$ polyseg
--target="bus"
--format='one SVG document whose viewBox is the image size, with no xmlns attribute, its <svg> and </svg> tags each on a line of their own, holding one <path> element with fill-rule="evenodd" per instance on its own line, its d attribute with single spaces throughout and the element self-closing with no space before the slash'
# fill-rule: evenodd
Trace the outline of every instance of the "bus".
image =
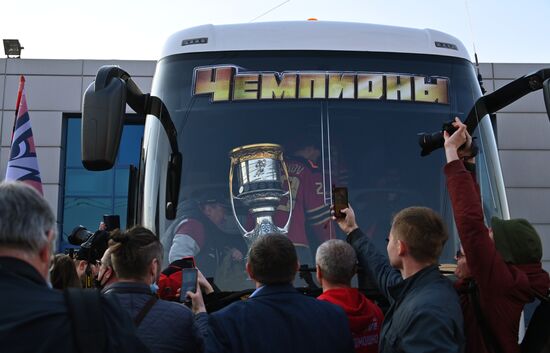
<svg viewBox="0 0 550 353">
<path fill-rule="evenodd" d="M 231 233 L 236 244 L 250 221 L 249 209 L 229 192 L 230 152 L 242 147 L 261 144 L 280 146 L 287 164 L 299 157 L 310 170 L 315 182 L 289 185 L 295 199 L 301 191 L 314 196 L 319 208 L 294 202 L 290 225 L 301 223 L 295 243 L 300 246 L 303 278 L 314 266 L 315 249 L 324 238 L 345 238 L 327 218 L 326 210 L 332 204 L 332 186 L 347 186 L 349 201 L 356 213 L 358 224 L 384 254 L 393 214 L 407 206 L 425 206 L 436 210 L 448 224 L 451 235 L 440 258 L 440 264 L 453 263 L 459 243 L 442 169 L 445 163 L 441 134 L 442 125 L 457 116 L 465 122 L 478 143 L 477 175 L 486 217 L 510 218 L 492 121 L 489 115 L 528 93 L 543 88 L 548 110 L 548 81 L 550 70 L 543 70 L 524 76 L 488 95 L 483 95 L 480 79 L 465 47 L 458 39 L 436 30 L 404 28 L 372 24 L 314 21 L 197 26 L 178 32 L 169 37 L 156 67 L 151 94 L 143 94 L 123 68 L 111 66 L 102 67 L 84 95 L 82 127 L 82 162 L 89 170 L 104 170 L 112 167 L 118 149 L 127 104 L 139 114 L 147 115 L 139 168 L 133 173 L 129 203 L 129 224 L 141 224 L 158 234 L 165 248 L 164 265 L 168 264 L 178 235 L 190 237 L 196 242 L 184 246 L 196 256 L 209 246 L 204 238 L 218 238 L 222 244 Z M 252 281 L 238 277 L 244 272 L 245 249 L 236 245 L 212 249 L 216 261 L 197 260 L 197 265 L 222 292 L 246 291 L 253 287 Z M 227 206 L 235 198 L 235 210 L 225 207 L 216 231 L 203 224 L 202 240 L 181 230 L 194 218 L 199 219 L 208 199 Z M 229 277 L 227 268 L 236 269 L 237 276 Z M 314 234 L 315 226 L 322 233 L 319 238 Z M 277 228 L 285 226 L 274 217 Z M 310 154 L 298 152 L 307 147 Z M 359 284 L 368 288 L 368 281 Z"/>
</svg>

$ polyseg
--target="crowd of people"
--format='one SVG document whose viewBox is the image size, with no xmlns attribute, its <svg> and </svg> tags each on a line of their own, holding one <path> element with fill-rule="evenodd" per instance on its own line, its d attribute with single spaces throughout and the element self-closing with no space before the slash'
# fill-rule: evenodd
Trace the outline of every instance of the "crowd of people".
<svg viewBox="0 0 550 353">
<path fill-rule="evenodd" d="M 438 261 L 448 237 L 447 226 L 436 211 L 423 207 L 408 207 L 394 215 L 387 241 L 387 256 L 381 253 L 359 226 L 352 207 L 341 210 L 343 217 L 331 218 L 346 235 L 346 240 L 330 239 L 318 245 L 314 262 L 316 277 L 323 293 L 316 298 L 302 294 L 293 285 L 301 263 L 296 238 L 275 234 L 261 237 L 246 251 L 240 239 L 224 245 L 229 253 L 212 255 L 206 234 L 209 230 L 218 232 L 224 217 L 216 199 L 204 199 L 199 205 L 200 213 L 192 214 L 176 225 L 175 246 L 167 252 L 156 234 L 141 226 L 86 234 L 75 228 L 74 237 L 82 237 L 81 249 L 75 257 L 53 253 L 57 226 L 51 207 L 34 189 L 21 183 L 0 183 L 0 294 L 0 347 L 7 352 L 356 352 L 458 352 L 519 353 L 518 334 L 523 307 L 537 297 L 549 295 L 550 278 L 541 266 L 542 250 L 541 239 L 530 223 L 522 219 L 503 220 L 493 217 L 489 228 L 485 225 L 480 196 L 475 176 L 475 145 L 465 126 L 457 119 L 454 123 L 457 132 L 444 134 L 447 163 L 444 169 L 461 246 L 457 256 L 456 283 L 439 272 Z M 231 261 L 241 261 L 255 288 L 250 295 L 236 300 L 219 310 L 208 312 L 207 301 L 217 290 L 199 270 L 194 291 L 181 292 L 181 288 L 170 288 L 168 279 L 175 273 L 181 278 L 182 267 L 195 265 L 193 257 L 219 262 L 227 254 Z M 391 305 L 385 312 L 351 284 L 359 266 L 368 274 Z M 162 268 L 163 258 L 168 252 L 172 267 Z M 188 306 L 179 302 L 179 298 L 189 298 Z"/>
</svg>

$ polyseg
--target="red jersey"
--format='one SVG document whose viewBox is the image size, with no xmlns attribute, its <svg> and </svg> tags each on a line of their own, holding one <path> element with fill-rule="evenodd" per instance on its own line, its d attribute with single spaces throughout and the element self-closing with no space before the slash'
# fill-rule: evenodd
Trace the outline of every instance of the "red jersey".
<svg viewBox="0 0 550 353">
<path fill-rule="evenodd" d="M 307 231 L 317 240 L 319 244 L 331 238 L 331 234 L 333 234 L 331 221 L 330 206 L 324 204 L 324 195 L 322 174 L 316 165 L 305 159 L 293 158 L 286 161 L 292 190 L 293 202 L 293 208 L 292 217 L 289 228 L 288 237 L 294 244 L 309 246 Z M 274 221 L 276 225 L 283 227 L 288 219 L 290 202 L 286 196 L 281 202 L 274 217 Z M 288 185 L 284 179 L 284 186 L 286 191 Z"/>
</svg>

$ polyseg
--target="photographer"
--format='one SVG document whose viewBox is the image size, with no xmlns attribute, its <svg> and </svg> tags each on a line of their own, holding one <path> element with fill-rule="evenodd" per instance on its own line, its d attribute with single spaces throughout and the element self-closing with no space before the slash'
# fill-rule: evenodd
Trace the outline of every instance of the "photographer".
<svg viewBox="0 0 550 353">
<path fill-rule="evenodd" d="M 112 263 L 111 253 L 111 249 L 109 247 L 104 253 L 104 254 L 100 261 L 98 274 L 96 282 L 96 287 L 103 291 L 107 289 L 111 284 L 118 282 L 118 278 L 114 270 Z"/>
<path fill-rule="evenodd" d="M 81 246 L 75 256 L 75 267 L 83 288 L 94 288 L 95 286 L 94 281 L 97 276 L 99 268 L 98 262 L 107 248 L 109 233 L 103 230 L 99 230 L 94 233 L 89 232 L 84 226 L 75 227 L 68 238 L 69 242 L 74 245 L 78 245 Z"/>
<path fill-rule="evenodd" d="M 523 219 L 502 220 L 496 217 L 492 217 L 490 229 L 485 224 L 480 195 L 474 172 L 475 168 L 475 148 L 465 125 L 456 117 L 453 125 L 457 130 L 451 135 L 444 131 L 446 162 L 444 169 L 455 220 L 462 246 L 456 257 L 457 261 L 456 277 L 460 280 L 455 284 L 460 295 L 464 315 L 467 341 L 466 352 L 488 352 L 519 353 L 518 332 L 522 309 L 526 303 L 533 301 L 535 293 L 546 295 L 549 285 L 549 276 L 541 267 L 542 247 L 540 238 L 530 223 Z"/>
</svg>

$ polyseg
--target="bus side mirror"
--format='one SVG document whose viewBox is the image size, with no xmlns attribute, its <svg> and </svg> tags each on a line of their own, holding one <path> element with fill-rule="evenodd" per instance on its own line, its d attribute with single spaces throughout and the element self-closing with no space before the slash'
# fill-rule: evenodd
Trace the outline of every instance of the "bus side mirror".
<svg viewBox="0 0 550 353">
<path fill-rule="evenodd" d="M 85 168 L 89 170 L 99 171 L 111 169 L 115 162 L 120 143 L 125 115 L 126 99 L 126 85 L 125 81 L 118 77 L 114 77 L 103 87 L 97 84 L 97 80 L 91 83 L 86 90 L 83 101 L 82 114 L 82 162 Z"/>
<path fill-rule="evenodd" d="M 550 120 L 550 78 L 548 79 L 546 79 L 543 83 L 543 92 L 544 98 L 547 114 Z"/>
</svg>

